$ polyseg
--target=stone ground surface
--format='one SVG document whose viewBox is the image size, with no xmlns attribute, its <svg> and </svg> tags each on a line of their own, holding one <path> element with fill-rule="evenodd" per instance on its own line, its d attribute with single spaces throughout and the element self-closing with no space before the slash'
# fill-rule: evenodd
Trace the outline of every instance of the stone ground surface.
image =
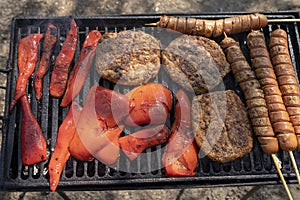
<svg viewBox="0 0 300 200">
<path fill-rule="evenodd" d="M 10 32 L 10 25 L 11 19 L 15 16 L 66 16 L 70 15 L 85 16 L 94 16 L 106 14 L 137 14 L 168 13 L 185 13 L 218 12 L 243 11 L 252 12 L 267 11 L 290 10 L 295 10 L 300 11 L 300 0 L 280 0 L 282 1 L 272 0 L 267 1 L 257 0 L 240 1 L 232 0 L 213 0 L 209 1 L 201 0 L 178 0 L 162 1 L 148 0 L 144 1 L 132 0 L 121 0 L 117 1 L 113 0 L 87 0 L 83 1 L 75 0 L 22 0 L 18 1 L 12 0 L 0 0 L 0 67 L 4 68 L 8 59 Z M 191 189 L 180 190 L 180 189 L 154 190 L 106 191 L 82 192 L 65 192 L 64 194 L 31 192 L 24 193 L 18 192 L 0 192 L 0 199 L 83 199 L 115 199 L 119 200 L 134 199 L 226 199 L 230 200 L 239 199 L 249 199 L 253 200 L 266 199 L 288 199 L 282 185 L 265 185 L 263 186 L 224 187 Z M 289 185 L 292 193 L 295 199 L 300 198 L 300 189 L 298 185 Z M 3 108 L 5 91 L 0 88 L 0 113 L 3 112 Z M 0 73 L 0 86 L 4 86 L 6 77 Z M 0 145 L 1 143 L 1 133 L 0 135 Z"/>
</svg>

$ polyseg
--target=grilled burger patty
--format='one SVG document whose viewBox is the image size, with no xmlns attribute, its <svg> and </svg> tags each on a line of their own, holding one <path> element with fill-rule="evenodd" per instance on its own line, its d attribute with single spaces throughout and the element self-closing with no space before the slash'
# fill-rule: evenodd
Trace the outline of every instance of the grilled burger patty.
<svg viewBox="0 0 300 200">
<path fill-rule="evenodd" d="M 199 94 L 205 93 L 216 86 L 221 82 L 223 77 L 230 71 L 230 66 L 226 59 L 225 55 L 219 45 L 213 40 L 204 37 L 198 36 L 182 35 L 171 42 L 162 52 L 162 63 L 164 68 L 170 76 L 172 80 L 182 86 L 189 91 Z"/>
<path fill-rule="evenodd" d="M 247 115 L 247 111 L 244 105 L 234 91 L 230 90 L 225 91 L 221 91 L 195 96 L 192 102 L 192 125 L 195 136 L 195 139 L 198 145 L 205 154 L 211 159 L 218 162 L 226 162 L 234 160 L 250 152 L 253 146 L 253 141 L 251 125 Z"/>
<path fill-rule="evenodd" d="M 97 70 L 101 77 L 115 83 L 126 85 L 139 85 L 146 83 L 157 75 L 160 68 L 160 61 L 161 53 L 160 55 L 161 44 L 156 38 L 142 31 L 124 31 L 114 34 L 109 34 L 103 36 L 104 40 L 98 45 L 96 55 L 96 64 Z"/>
</svg>

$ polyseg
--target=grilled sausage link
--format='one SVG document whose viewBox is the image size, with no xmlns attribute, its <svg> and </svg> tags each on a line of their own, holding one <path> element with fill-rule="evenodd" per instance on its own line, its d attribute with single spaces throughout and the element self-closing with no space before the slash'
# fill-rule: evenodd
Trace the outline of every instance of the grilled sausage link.
<svg viewBox="0 0 300 200">
<path fill-rule="evenodd" d="M 264 93 L 269 113 L 269 117 L 280 146 L 282 150 L 286 151 L 290 151 L 294 150 L 297 146 L 297 141 L 292 123 L 290 122 L 290 118 L 288 114 L 285 106 L 282 99 L 281 92 L 279 88 L 274 70 L 272 65 L 267 47 L 263 33 L 259 31 L 253 31 L 247 35 L 247 44 L 250 51 L 250 55 L 252 64 L 255 70 L 256 77 L 257 77 L 260 83 Z"/>
<path fill-rule="evenodd" d="M 243 91 L 248 109 L 248 113 L 255 133 L 258 137 L 259 142 L 263 151 L 267 154 L 275 154 L 279 149 L 278 141 L 273 130 L 268 114 L 268 110 L 266 102 L 264 98 L 264 93 L 255 75 L 243 54 L 237 42 L 233 38 L 227 37 L 221 41 L 221 45 L 226 55 L 227 59 L 231 66 L 233 74 L 236 80 Z"/>
<path fill-rule="evenodd" d="M 171 29 L 185 34 L 190 34 L 208 37 L 216 37 L 221 36 L 224 32 L 227 34 L 233 34 L 246 31 L 253 30 L 265 27 L 268 23 L 268 20 L 266 16 L 262 14 L 255 13 L 255 14 L 242 15 L 234 17 L 216 20 L 208 20 L 182 17 L 168 16 L 165 15 L 161 17 L 159 22 L 157 24 L 158 27 Z"/>
<path fill-rule="evenodd" d="M 289 53 L 288 46 L 287 35 L 285 31 L 281 29 L 277 29 L 271 33 L 269 46 L 270 48 L 270 54 L 271 58 L 275 71 L 280 89 L 282 94 L 284 105 L 285 105 L 290 118 L 292 124 L 293 124 L 298 143 L 298 149 L 300 152 L 300 95 L 298 83 L 296 77 L 292 63 Z"/>
</svg>

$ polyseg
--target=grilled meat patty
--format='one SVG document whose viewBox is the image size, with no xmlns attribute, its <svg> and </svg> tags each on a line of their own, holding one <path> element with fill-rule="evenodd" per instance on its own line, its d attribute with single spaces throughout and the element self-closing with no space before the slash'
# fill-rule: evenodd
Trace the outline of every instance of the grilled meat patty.
<svg viewBox="0 0 300 200">
<path fill-rule="evenodd" d="M 235 92 L 231 90 L 221 91 L 209 93 L 197 96 L 195 96 L 192 102 L 192 125 L 195 136 L 195 139 L 202 152 L 203 152 L 211 159 L 218 162 L 226 162 L 231 161 L 243 156 L 251 151 L 253 144 L 252 130 L 245 106 Z"/>
<path fill-rule="evenodd" d="M 225 75 L 230 71 L 230 66 L 226 59 L 225 55 L 219 45 L 213 40 L 204 37 L 198 36 L 182 35 L 171 42 L 162 52 L 162 63 L 164 68 L 167 72 L 173 81 L 177 83 L 189 91 L 199 94 L 205 93 L 212 89 L 220 83 Z"/>
<path fill-rule="evenodd" d="M 161 52 L 160 54 L 161 44 L 157 39 L 147 33 L 140 31 L 134 31 L 128 30 L 113 34 L 104 34 L 102 42 L 98 45 L 96 53 L 96 64 L 97 70 L 101 77 L 115 83 L 126 85 L 140 85 L 146 83 L 157 75 L 160 68 L 160 62 Z"/>
</svg>

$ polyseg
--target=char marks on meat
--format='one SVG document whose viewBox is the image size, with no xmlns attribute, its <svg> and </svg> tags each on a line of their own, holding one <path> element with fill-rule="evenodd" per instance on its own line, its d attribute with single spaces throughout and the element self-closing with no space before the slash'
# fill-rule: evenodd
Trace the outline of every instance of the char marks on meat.
<svg viewBox="0 0 300 200">
<path fill-rule="evenodd" d="M 192 125 L 195 136 L 195 140 L 203 152 L 211 159 L 218 162 L 228 162 L 234 160 L 243 156 L 251 151 L 253 146 L 253 142 L 251 126 L 247 114 L 247 110 L 242 102 L 235 92 L 231 90 L 221 91 L 204 94 L 194 97 L 192 104 Z"/>
<path fill-rule="evenodd" d="M 118 33 L 108 33 L 103 36 L 102 42 L 98 45 L 96 53 L 96 64 L 98 72 L 102 78 L 106 79 L 114 83 L 125 85 L 140 85 L 148 82 L 157 75 L 160 68 L 160 54 L 161 44 L 156 38 L 142 31 L 129 31 L 122 31 Z"/>
<path fill-rule="evenodd" d="M 199 94 L 205 93 L 212 89 L 220 83 L 225 75 L 230 71 L 230 67 L 222 50 L 218 44 L 213 40 L 199 36 L 194 36 L 182 35 L 174 40 L 169 44 L 167 48 L 162 51 L 162 63 L 165 69 L 170 76 L 172 80 L 182 86 L 189 91 Z"/>
</svg>

